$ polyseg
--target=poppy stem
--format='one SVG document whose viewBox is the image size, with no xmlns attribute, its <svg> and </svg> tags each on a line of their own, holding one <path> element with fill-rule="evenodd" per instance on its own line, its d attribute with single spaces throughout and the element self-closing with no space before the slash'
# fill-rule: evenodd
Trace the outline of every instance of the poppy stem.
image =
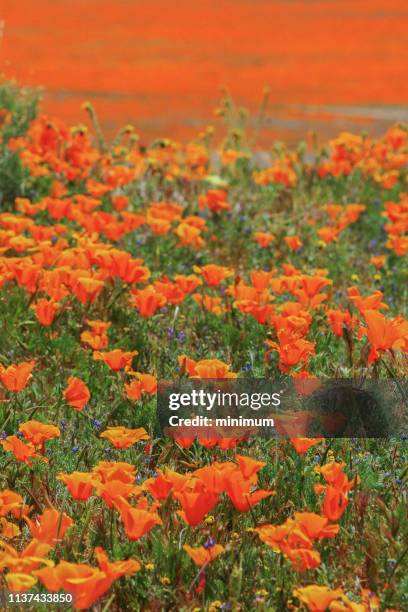
<svg viewBox="0 0 408 612">
<path fill-rule="evenodd" d="M 204 572 L 207 567 L 209 563 L 208 560 L 200 569 L 195 577 L 191 583 L 189 589 L 189 593 L 191 592 L 194 586 Z"/>
<path fill-rule="evenodd" d="M 250 503 L 249 499 L 249 495 L 244 496 L 246 497 L 250 513 L 255 526 L 256 528 L 257 524 L 256 518 L 254 514 L 253 509 Z"/>
</svg>

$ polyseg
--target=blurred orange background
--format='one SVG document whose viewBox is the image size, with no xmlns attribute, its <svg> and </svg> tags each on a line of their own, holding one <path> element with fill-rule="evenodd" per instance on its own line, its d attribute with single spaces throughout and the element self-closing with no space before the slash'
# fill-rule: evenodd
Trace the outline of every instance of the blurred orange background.
<svg viewBox="0 0 408 612">
<path fill-rule="evenodd" d="M 220 98 L 220 88 L 226 86 L 237 101 L 254 112 L 259 104 L 264 86 L 271 87 L 271 99 L 263 142 L 275 137 L 293 142 L 304 136 L 308 129 L 315 128 L 324 138 L 344 129 L 366 129 L 371 133 L 378 133 L 397 120 L 407 120 L 408 88 L 407 68 L 408 46 L 408 0 L 195 0 L 0 0 L 0 18 L 5 22 L 0 59 L 0 72 L 23 83 L 45 86 L 45 111 L 75 123 L 86 120 L 80 104 L 87 99 L 93 102 L 109 135 L 125 123 L 133 123 L 145 141 L 157 136 L 190 137 L 215 120 L 212 112 Z"/>
</svg>

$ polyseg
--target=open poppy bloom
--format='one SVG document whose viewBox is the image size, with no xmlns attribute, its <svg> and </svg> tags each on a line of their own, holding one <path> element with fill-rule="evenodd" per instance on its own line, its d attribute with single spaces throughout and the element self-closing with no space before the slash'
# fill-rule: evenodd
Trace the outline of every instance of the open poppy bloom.
<svg viewBox="0 0 408 612">
<path fill-rule="evenodd" d="M 210 359 L 195 361 L 184 355 L 178 356 L 178 361 L 183 371 L 187 372 L 191 378 L 201 378 L 205 379 L 220 378 L 220 379 L 227 378 L 236 378 L 238 374 L 231 372 L 229 366 L 223 362 L 217 359 Z"/>
<path fill-rule="evenodd" d="M 0 362 L 0 381 L 9 391 L 18 392 L 25 388 L 32 375 L 31 373 L 35 366 L 35 361 L 33 360 L 28 362 L 22 362 L 18 364 L 13 364 L 8 367 L 4 367 Z"/>
<path fill-rule="evenodd" d="M 88 345 L 94 350 L 99 350 L 103 349 L 107 347 L 109 343 L 109 339 L 105 333 L 99 335 L 92 330 L 86 330 L 81 333 L 80 339 L 83 343 Z"/>
<path fill-rule="evenodd" d="M 198 274 L 202 274 L 208 286 L 212 287 L 216 287 L 225 280 L 229 276 L 233 275 L 233 269 L 213 264 L 209 264 L 201 267 L 199 266 L 194 266 L 193 268 L 194 272 Z"/>
<path fill-rule="evenodd" d="M 143 393 L 152 394 L 156 392 L 157 388 L 157 380 L 155 376 L 147 374 L 136 372 L 129 371 L 128 374 L 137 378 L 129 384 L 125 384 L 125 388 L 126 394 L 128 398 L 135 401 L 139 400 Z"/>
<path fill-rule="evenodd" d="M 95 478 L 93 474 L 86 472 L 81 472 L 75 471 L 70 474 L 61 473 L 57 476 L 58 480 L 62 481 L 67 487 L 72 497 L 77 501 L 83 501 L 88 499 L 93 493 L 95 485 Z"/>
<path fill-rule="evenodd" d="M 290 438 L 290 440 L 295 449 L 298 454 L 302 455 L 306 453 L 310 448 L 323 441 L 325 438 L 302 438 L 296 437 L 294 438 Z"/>
<path fill-rule="evenodd" d="M 10 513 L 16 518 L 22 518 L 29 511 L 28 507 L 24 505 L 22 496 L 17 493 L 9 489 L 0 490 L 0 517 L 5 517 Z"/>
<path fill-rule="evenodd" d="M 82 410 L 88 402 L 91 396 L 90 392 L 86 384 L 78 377 L 70 376 L 67 382 L 67 386 L 63 394 L 65 399 L 67 403 L 78 411 Z"/>
<path fill-rule="evenodd" d="M 293 518 L 288 518 L 282 525 L 263 525 L 255 530 L 258 534 L 261 540 L 274 550 L 283 553 L 297 571 L 303 572 L 308 569 L 312 569 L 320 565 L 320 556 L 318 552 L 312 548 L 315 540 L 319 541 L 325 538 L 333 538 L 339 533 L 339 525 L 329 525 L 327 517 L 323 517 L 317 514 L 310 512 L 296 512 Z"/>
<path fill-rule="evenodd" d="M 223 546 L 214 543 L 213 545 L 204 546 L 196 547 L 192 547 L 188 545 L 184 545 L 183 548 L 191 558 L 198 567 L 203 567 L 201 566 L 207 565 L 225 550 Z"/>
<path fill-rule="evenodd" d="M 85 305 L 87 302 L 94 303 L 96 299 L 101 292 L 104 286 L 104 282 L 98 279 L 86 276 L 78 277 L 72 287 L 72 291 L 80 302 Z"/>
<path fill-rule="evenodd" d="M 112 443 L 115 448 L 122 449 L 128 448 L 137 442 L 143 440 L 147 440 L 150 438 L 144 428 L 131 429 L 121 426 L 116 427 L 108 427 L 107 430 L 101 433 L 99 437 L 108 439 Z"/>
<path fill-rule="evenodd" d="M 71 563 L 63 560 L 58 565 L 38 570 L 32 573 L 45 586 L 47 590 L 53 592 L 63 590 L 68 593 L 72 593 L 74 597 L 74 607 L 79 610 L 88 608 L 109 589 L 114 581 L 125 575 L 131 576 L 140 569 L 140 563 L 134 559 L 110 563 L 107 559 L 106 553 L 98 546 L 95 550 L 99 568 L 94 567 L 84 564 Z"/>
<path fill-rule="evenodd" d="M 252 490 L 251 483 L 251 479 L 244 478 L 243 473 L 229 472 L 224 479 L 225 490 L 234 506 L 239 512 L 248 512 L 261 501 L 266 498 L 275 495 L 276 491 L 268 491 L 260 489 Z"/>
<path fill-rule="evenodd" d="M 300 587 L 293 590 L 293 595 L 296 597 L 307 606 L 310 612 L 326 612 L 332 603 L 341 600 L 344 594 L 341 589 L 330 589 L 329 587 L 317 585 L 310 585 L 305 587 Z M 340 606 L 339 610 L 343 609 L 347 611 L 347 608 L 341 608 Z"/>
<path fill-rule="evenodd" d="M 16 435 L 11 435 L 0 441 L 0 443 L 5 451 L 9 451 L 13 453 L 15 458 L 19 461 L 28 464 L 26 465 L 31 465 L 33 459 L 39 456 L 34 445 L 30 442 L 25 443 L 19 439 Z"/>
<path fill-rule="evenodd" d="M 375 362 L 380 357 L 381 353 L 392 348 L 398 348 L 408 344 L 408 321 L 401 318 L 387 319 L 380 313 L 376 310 L 364 310 L 363 315 L 367 324 L 367 336 L 371 345 L 371 350 L 368 359 L 369 363 Z"/>
<path fill-rule="evenodd" d="M 114 350 L 102 352 L 98 351 L 94 351 L 93 357 L 95 361 L 103 361 L 108 367 L 114 371 L 118 371 L 127 368 L 131 368 L 132 361 L 134 356 L 139 353 L 136 351 L 123 351 L 119 349 L 114 349 Z"/>
<path fill-rule="evenodd" d="M 266 352 L 266 356 L 272 351 L 277 351 L 279 355 L 278 364 L 279 369 L 285 373 L 289 373 L 292 368 L 299 364 L 306 366 L 310 356 L 315 355 L 315 343 L 298 337 L 294 333 L 289 333 L 284 331 L 278 334 L 279 343 L 268 340 L 264 343 L 272 348 Z"/>
<path fill-rule="evenodd" d="M 20 425 L 19 430 L 23 433 L 24 437 L 36 447 L 39 447 L 41 454 L 44 454 L 44 445 L 47 440 L 61 436 L 59 428 L 53 425 L 44 423 L 34 420 L 30 420 Z"/>
<path fill-rule="evenodd" d="M 42 542 L 54 546 L 59 541 L 61 541 L 65 533 L 73 524 L 73 520 L 64 513 L 52 508 L 53 509 L 47 508 L 35 522 L 27 517 L 25 519 L 30 529 L 33 538 L 40 542 Z"/>
<path fill-rule="evenodd" d="M 148 533 L 154 526 L 163 524 L 159 516 L 154 510 L 150 510 L 146 508 L 133 506 L 123 498 L 119 497 L 113 501 L 115 507 L 119 512 L 127 537 L 132 541 L 136 541 Z"/>
<path fill-rule="evenodd" d="M 53 562 L 46 557 L 52 548 L 52 546 L 45 542 L 41 542 L 36 539 L 32 539 L 21 551 L 18 551 L 10 545 L 2 541 L 0 546 L 1 568 L 9 570 L 5 577 L 6 583 L 10 589 L 21 592 L 27 591 L 38 581 L 33 572 L 40 568 L 53 566 Z"/>
</svg>

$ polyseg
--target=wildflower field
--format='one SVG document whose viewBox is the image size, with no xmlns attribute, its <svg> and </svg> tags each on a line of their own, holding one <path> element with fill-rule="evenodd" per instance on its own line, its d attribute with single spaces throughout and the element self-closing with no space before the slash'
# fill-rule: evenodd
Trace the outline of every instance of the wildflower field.
<svg viewBox="0 0 408 612">
<path fill-rule="evenodd" d="M 93 107 L 85 103 L 82 118 L 90 127 L 65 125 L 60 119 L 40 114 L 36 93 L 3 81 L 0 86 L 0 541 L 1 609 L 11 609 L 9 595 L 25 610 L 86 609 L 101 611 L 175 610 L 188 611 L 241 610 L 363 612 L 408 610 L 407 440 L 404 436 L 375 439 L 286 438 L 173 439 L 158 434 L 156 414 L 156 380 L 186 378 L 344 378 L 403 379 L 407 374 L 408 130 L 398 124 L 378 139 L 346 132 L 324 145 L 314 135 L 291 151 L 281 143 L 271 143 L 267 153 L 253 149 L 262 120 L 262 108 L 254 133 L 245 129 L 246 116 L 227 95 L 217 110 L 226 127 L 221 141 L 209 127 L 188 144 L 161 139 L 143 147 L 133 127 L 125 126 L 112 141 L 106 142 Z M 72 595 L 72 604 L 57 599 L 60 593 Z"/>
</svg>

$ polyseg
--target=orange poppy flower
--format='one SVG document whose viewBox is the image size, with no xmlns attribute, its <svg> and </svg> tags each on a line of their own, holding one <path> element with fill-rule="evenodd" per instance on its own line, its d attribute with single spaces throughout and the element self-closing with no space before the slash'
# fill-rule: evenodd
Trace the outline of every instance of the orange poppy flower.
<svg viewBox="0 0 408 612">
<path fill-rule="evenodd" d="M 318 552 L 313 549 L 313 542 L 301 528 L 301 527 L 295 519 L 289 518 L 281 525 L 264 525 L 256 529 L 260 539 L 274 550 L 283 553 L 297 571 L 301 572 L 318 567 L 320 564 L 320 556 Z"/>
<path fill-rule="evenodd" d="M 339 230 L 336 228 L 327 226 L 320 228 L 317 232 L 317 233 L 319 237 L 325 244 L 329 244 L 332 242 L 337 240 L 339 234 Z"/>
<path fill-rule="evenodd" d="M 67 386 L 63 393 L 66 402 L 78 411 L 82 410 L 88 402 L 91 396 L 90 392 L 86 384 L 79 378 L 70 375 L 67 382 Z"/>
<path fill-rule="evenodd" d="M 181 490 L 174 493 L 173 497 L 178 500 L 181 505 L 183 510 L 177 512 L 189 525 L 194 527 L 200 523 L 204 517 L 216 504 L 219 500 L 219 496 L 206 488 L 203 482 L 198 479 L 193 479 L 187 481 Z"/>
<path fill-rule="evenodd" d="M 97 320 L 91 320 L 87 319 L 85 324 L 89 325 L 94 333 L 98 335 L 102 335 L 106 334 L 111 325 L 111 322 L 107 321 Z"/>
<path fill-rule="evenodd" d="M 310 612 L 325 612 L 329 609 L 331 604 L 343 597 L 343 591 L 340 589 L 333 590 L 326 586 L 312 585 L 300 587 L 293 590 L 293 595 L 298 598 L 301 602 L 305 604 Z"/>
<path fill-rule="evenodd" d="M 160 470 L 158 470 L 158 474 L 155 478 L 151 478 L 144 481 L 143 488 L 149 492 L 154 498 L 161 501 L 167 499 L 168 495 L 173 489 L 174 484 L 170 478 L 164 473 Z M 185 480 L 183 477 L 182 484 L 184 484 Z"/>
<path fill-rule="evenodd" d="M 231 210 L 231 205 L 226 201 L 227 193 L 225 190 L 217 189 L 209 189 L 205 195 L 200 195 L 198 199 L 198 205 L 201 210 L 207 208 L 213 212 L 218 213 L 224 210 Z"/>
<path fill-rule="evenodd" d="M 155 281 L 153 285 L 155 290 L 160 294 L 164 296 L 169 303 L 174 304 L 178 304 L 182 302 L 186 296 L 185 295 L 177 284 L 170 281 L 166 276 L 161 280 Z"/>
<path fill-rule="evenodd" d="M 5 387 L 10 391 L 17 392 L 25 388 L 32 375 L 31 373 L 35 366 L 35 361 L 34 360 L 27 362 L 22 362 L 18 364 L 13 364 L 8 367 L 5 367 L 0 363 L 0 380 Z"/>
<path fill-rule="evenodd" d="M 187 223 L 180 223 L 175 230 L 175 234 L 179 237 L 179 246 L 191 246 L 197 249 L 201 248 L 205 244 L 204 240 L 201 235 L 201 229 Z"/>
<path fill-rule="evenodd" d="M 83 501 L 88 499 L 93 493 L 95 482 L 95 477 L 92 473 L 75 471 L 69 474 L 60 473 L 57 477 L 57 479 L 64 483 L 67 487 L 72 497 L 77 501 Z"/>
<path fill-rule="evenodd" d="M 103 361 L 108 367 L 114 371 L 118 371 L 126 368 L 130 368 L 132 363 L 133 357 L 138 354 L 138 351 L 123 351 L 119 349 L 115 349 L 113 350 L 104 352 L 96 351 L 92 354 L 95 361 Z"/>
<path fill-rule="evenodd" d="M 42 452 L 43 452 L 45 441 L 60 436 L 60 432 L 59 428 L 51 424 L 47 424 L 34 420 L 30 420 L 20 425 L 19 429 L 23 434 L 25 438 L 35 446 L 40 446 Z"/>
<path fill-rule="evenodd" d="M 146 288 L 131 292 L 132 298 L 131 303 L 138 311 L 141 316 L 147 318 L 153 316 L 155 312 L 166 304 L 166 298 L 163 294 L 156 290 L 153 285 L 148 285 Z"/>
<path fill-rule="evenodd" d="M 50 326 L 53 322 L 60 305 L 53 300 L 52 299 L 48 300 L 45 298 L 41 298 L 31 307 L 34 311 L 37 319 L 42 325 L 46 327 Z"/>
<path fill-rule="evenodd" d="M 401 257 L 405 256 L 408 252 L 408 236 L 390 236 L 386 244 L 387 247 L 395 252 L 395 254 Z"/>
<path fill-rule="evenodd" d="M 372 263 L 377 270 L 378 268 L 378 270 L 384 267 L 386 260 L 386 256 L 384 255 L 381 255 L 377 256 L 372 256 L 370 259 L 370 263 Z"/>
<path fill-rule="evenodd" d="M 347 493 L 353 488 L 355 483 L 360 481 L 358 477 L 349 480 L 347 475 L 343 472 L 344 464 L 342 463 L 331 462 L 321 467 L 317 470 L 321 473 L 327 482 L 343 492 Z"/>
<path fill-rule="evenodd" d="M 159 516 L 156 512 L 147 509 L 134 507 L 121 497 L 114 500 L 114 505 L 119 512 L 122 521 L 125 529 L 126 534 L 129 540 L 134 541 L 138 540 L 149 532 L 154 526 L 163 524 Z"/>
<path fill-rule="evenodd" d="M 218 316 L 222 315 L 226 310 L 223 304 L 222 298 L 216 296 L 212 296 L 204 294 L 204 295 L 197 293 L 193 294 L 192 298 L 196 303 L 200 305 L 208 311 Z"/>
<path fill-rule="evenodd" d="M 206 566 L 207 565 L 218 556 L 225 550 L 223 546 L 218 544 L 208 547 L 202 546 L 194 548 L 188 545 L 184 545 L 183 548 L 191 558 L 198 567 Z"/>
<path fill-rule="evenodd" d="M 112 204 L 115 210 L 119 212 L 120 212 L 127 208 L 129 204 L 129 200 L 126 196 L 120 195 L 116 195 L 118 196 L 112 196 L 111 198 Z"/>
<path fill-rule="evenodd" d="M 259 489 L 251 492 L 251 480 L 246 479 L 243 475 L 235 472 L 230 472 L 225 478 L 224 482 L 225 486 L 225 490 L 234 506 L 238 511 L 243 512 L 249 511 L 262 500 L 268 497 L 275 495 L 276 491 L 268 491 Z"/>
<path fill-rule="evenodd" d="M 119 497 L 126 499 L 131 496 L 139 496 L 142 492 L 141 488 L 136 486 L 131 483 L 126 483 L 119 480 L 110 480 L 104 483 L 97 481 L 95 481 L 96 492 L 104 501 L 109 508 L 112 508 Z"/>
<path fill-rule="evenodd" d="M 285 373 L 289 373 L 291 368 L 299 364 L 300 363 L 306 366 L 310 356 L 315 354 L 315 343 L 301 338 L 296 338 L 293 334 L 283 331 L 282 333 L 278 333 L 279 344 L 269 340 L 265 342 L 266 345 L 272 347 L 271 350 L 279 352 L 278 366 L 281 371 Z M 271 351 L 267 351 L 267 354 Z"/>
<path fill-rule="evenodd" d="M 235 378 L 239 375 L 230 371 L 230 366 L 219 360 L 213 359 L 195 361 L 185 355 L 178 356 L 178 362 L 184 372 L 188 373 L 191 378 Z"/>
<path fill-rule="evenodd" d="M 312 447 L 324 440 L 324 438 L 313 438 L 292 437 L 290 440 L 295 449 L 298 454 L 303 455 Z"/>
<path fill-rule="evenodd" d="M 180 204 L 173 202 L 153 202 L 150 206 L 148 210 L 148 215 L 156 219 L 160 219 L 165 220 L 171 222 L 180 219 L 182 214 L 183 208 Z"/>
<path fill-rule="evenodd" d="M 8 575 L 12 574 L 16 579 L 18 574 L 32 574 L 34 570 L 44 565 L 49 566 L 53 565 L 53 562 L 45 558 L 52 548 L 49 544 L 32 539 L 24 549 L 18 552 L 10 545 L 2 542 L 1 546 L 4 552 L 2 555 L 2 566 L 6 567 L 10 570 Z"/>
<path fill-rule="evenodd" d="M 337 488 L 330 485 L 325 486 L 325 497 L 323 505 L 323 514 L 331 521 L 337 521 L 341 517 L 345 510 L 348 503 L 348 499 L 347 494 Z"/>
<path fill-rule="evenodd" d="M 258 471 L 262 469 L 266 464 L 265 462 L 256 460 L 250 457 L 242 456 L 237 453 L 235 456 L 240 471 L 244 479 L 252 481 L 255 477 L 255 483 L 257 479 L 257 475 Z"/>
<path fill-rule="evenodd" d="M 321 562 L 321 558 L 319 552 L 313 549 L 296 547 L 292 548 L 287 546 L 284 551 L 285 556 L 291 561 L 293 567 L 296 571 L 303 572 L 307 570 L 313 569 L 319 566 Z"/>
<path fill-rule="evenodd" d="M 137 372 L 128 372 L 128 373 L 137 377 L 137 379 L 132 381 L 130 384 L 125 384 L 125 389 L 127 397 L 132 400 L 135 401 L 139 400 L 143 392 L 150 394 L 155 393 L 157 389 L 157 380 L 155 376 L 149 374 L 145 374 Z"/>
<path fill-rule="evenodd" d="M 364 310 L 363 315 L 367 324 L 367 336 L 371 345 L 371 350 L 368 359 L 368 364 L 376 361 L 380 356 L 381 352 L 404 345 L 408 339 L 408 322 L 403 319 L 397 318 L 387 320 L 383 315 L 375 310 Z"/>
<path fill-rule="evenodd" d="M 103 482 L 116 481 L 120 481 L 126 483 L 134 483 L 136 476 L 136 470 L 134 466 L 126 462 L 118 462 L 120 461 L 111 462 L 101 461 L 93 468 L 92 472 L 97 478 Z"/>
<path fill-rule="evenodd" d="M 294 235 L 292 236 L 285 236 L 285 238 L 284 239 L 289 249 L 295 251 L 299 249 L 303 246 L 303 244 L 299 237 L 300 236 Z"/>
<path fill-rule="evenodd" d="M 271 242 L 276 238 L 273 234 L 266 232 L 256 232 L 254 235 L 256 241 L 261 248 L 267 248 Z"/>
<path fill-rule="evenodd" d="M 192 267 L 195 273 L 202 274 L 208 286 L 215 287 L 219 285 L 223 281 L 234 273 L 232 269 L 223 266 L 219 266 L 214 264 L 210 264 L 201 267 L 197 266 Z"/>
<path fill-rule="evenodd" d="M 191 377 L 202 378 L 235 378 L 239 375 L 230 371 L 230 366 L 221 361 L 217 359 L 206 359 L 196 362 L 195 367 L 195 374 Z"/>
<path fill-rule="evenodd" d="M 106 334 L 100 335 L 96 334 L 93 330 L 86 330 L 81 333 L 80 338 L 83 343 L 88 345 L 94 350 L 98 350 L 102 349 L 107 348 L 109 342 L 108 338 Z"/>
<path fill-rule="evenodd" d="M 127 448 L 142 440 L 147 440 L 150 438 L 144 428 L 131 429 L 121 426 L 109 427 L 105 431 L 100 434 L 100 437 L 108 439 L 113 445 L 116 448 L 122 449 Z"/>
<path fill-rule="evenodd" d="M 349 311 L 343 311 L 340 309 L 330 309 L 326 312 L 329 322 L 334 334 L 339 337 L 342 337 L 345 328 L 350 326 L 354 323 L 353 318 Z"/>
<path fill-rule="evenodd" d="M 31 465 L 32 459 L 38 456 L 36 450 L 34 446 L 31 442 L 25 443 L 20 440 L 16 435 L 12 435 L 0 441 L 0 443 L 5 451 L 9 451 L 13 453 L 16 459 L 21 462 Z"/>
<path fill-rule="evenodd" d="M 350 300 L 351 300 L 361 313 L 366 310 L 374 310 L 389 309 L 388 305 L 382 302 L 383 294 L 381 291 L 375 291 L 370 295 L 364 298 L 360 294 L 359 289 L 353 286 L 347 290 L 347 294 Z"/>
<path fill-rule="evenodd" d="M 5 517 L 9 513 L 13 514 L 18 519 L 21 515 L 21 509 L 23 506 L 23 500 L 21 496 L 17 493 L 13 491 L 8 489 L 0 490 L 0 517 Z"/>
<path fill-rule="evenodd" d="M 137 401 L 141 398 L 142 394 L 142 384 L 140 380 L 134 380 L 130 383 L 124 385 L 125 391 L 128 398 L 129 399 L 133 401 Z"/>
<path fill-rule="evenodd" d="M 268 288 L 270 281 L 272 277 L 272 272 L 267 272 L 263 270 L 252 270 L 250 273 L 250 277 L 252 286 L 259 292 L 263 292 Z"/>
<path fill-rule="evenodd" d="M 25 519 L 30 529 L 33 538 L 40 542 L 53 546 L 62 539 L 67 530 L 72 526 L 73 520 L 64 513 L 52 508 L 53 509 L 47 508 L 35 522 L 27 517 Z"/>
<path fill-rule="evenodd" d="M 157 236 L 161 236 L 165 235 L 169 233 L 171 229 L 171 224 L 169 221 L 162 219 L 152 219 L 148 214 L 147 222 L 153 234 Z"/>
<path fill-rule="evenodd" d="M 86 276 L 81 276 L 83 277 L 78 277 L 72 287 L 72 291 L 77 298 L 82 304 L 86 304 L 87 302 L 94 303 L 99 294 L 102 290 L 104 286 L 104 282 L 100 280 Z"/>
<path fill-rule="evenodd" d="M 274 310 L 274 306 L 271 304 L 265 304 L 261 305 L 255 301 L 247 300 L 237 300 L 234 304 L 234 306 L 246 314 L 250 314 L 252 316 L 256 319 L 258 323 L 263 325 L 267 323 L 272 321 L 273 317 Z"/>
<path fill-rule="evenodd" d="M 112 562 L 109 561 L 107 554 L 102 547 L 97 546 L 94 550 L 100 569 L 106 573 L 107 575 L 115 580 L 124 575 L 129 576 L 140 570 L 141 566 L 139 561 L 135 559 L 120 560 Z"/>
<path fill-rule="evenodd" d="M 312 512 L 295 512 L 294 519 L 300 528 L 307 536 L 311 540 L 320 540 L 324 538 L 334 538 L 338 533 L 340 529 L 339 525 L 335 525 L 329 524 L 328 518 L 324 517 Z"/>
<path fill-rule="evenodd" d="M 199 286 L 202 284 L 201 279 L 197 276 L 193 274 L 188 275 L 175 275 L 174 280 L 184 294 L 188 294 L 195 290 Z"/>
<path fill-rule="evenodd" d="M 90 608 L 96 600 L 104 594 L 111 586 L 114 581 L 121 576 L 126 575 L 131 575 L 140 569 L 140 564 L 136 560 L 120 561 L 109 563 L 102 549 L 97 546 L 96 553 L 97 559 L 100 566 L 99 569 L 85 564 L 78 564 L 61 561 L 57 566 L 40 569 L 32 573 L 39 579 L 48 591 L 56 591 L 63 590 L 74 595 L 75 608 L 80 610 Z"/>
</svg>

